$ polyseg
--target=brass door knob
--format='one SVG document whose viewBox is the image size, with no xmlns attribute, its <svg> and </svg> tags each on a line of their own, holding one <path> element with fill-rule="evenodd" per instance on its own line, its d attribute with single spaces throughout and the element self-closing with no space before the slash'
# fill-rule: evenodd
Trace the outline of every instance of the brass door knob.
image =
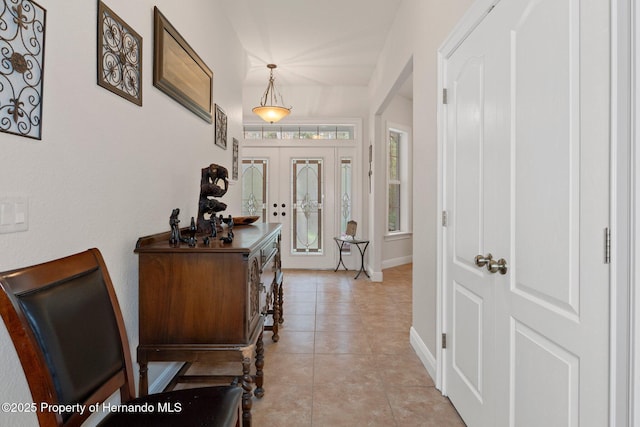
<svg viewBox="0 0 640 427">
<path fill-rule="evenodd" d="M 500 259 L 496 261 L 494 260 L 490 260 L 487 266 L 487 270 L 492 273 L 500 272 L 501 275 L 505 275 L 507 272 L 507 264 L 505 258 Z"/>
<path fill-rule="evenodd" d="M 476 266 L 481 267 L 483 267 L 489 263 L 493 258 L 492 254 L 490 253 L 489 253 L 485 256 L 481 255 L 477 255 L 474 259 Z"/>
</svg>

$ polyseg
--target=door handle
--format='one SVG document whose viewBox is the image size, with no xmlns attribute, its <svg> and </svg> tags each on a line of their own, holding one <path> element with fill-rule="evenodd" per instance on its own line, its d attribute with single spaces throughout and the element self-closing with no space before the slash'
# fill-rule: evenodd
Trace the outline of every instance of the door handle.
<svg viewBox="0 0 640 427">
<path fill-rule="evenodd" d="M 492 273 L 500 272 L 501 276 L 506 274 L 508 269 L 507 266 L 506 259 L 502 258 L 496 261 L 491 259 L 487 265 L 487 270 Z"/>
<path fill-rule="evenodd" d="M 477 255 L 474 259 L 476 266 L 480 267 L 484 267 L 484 266 L 489 264 L 492 261 L 493 257 L 491 253 L 489 253 L 485 256 L 481 255 Z"/>
</svg>

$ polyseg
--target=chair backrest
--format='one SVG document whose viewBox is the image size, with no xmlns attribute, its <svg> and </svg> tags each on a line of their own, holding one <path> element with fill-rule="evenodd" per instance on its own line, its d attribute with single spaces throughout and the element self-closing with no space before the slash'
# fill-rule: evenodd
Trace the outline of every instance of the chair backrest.
<svg viewBox="0 0 640 427">
<path fill-rule="evenodd" d="M 34 400 L 38 407 L 38 419 L 41 426 L 79 425 L 91 414 L 87 409 L 82 415 L 78 412 L 41 411 L 41 405 L 90 405 L 102 402 L 119 389 L 122 403 L 128 401 L 135 396 L 131 360 L 128 341 L 118 302 L 104 260 L 96 248 L 67 257 L 33 266 L 0 273 L 0 312 L 20 359 Z"/>
<path fill-rule="evenodd" d="M 350 236 L 353 238 L 355 236 L 357 229 L 357 222 L 353 220 L 349 220 L 351 221 L 348 221 L 345 233 L 345 235 Z"/>
</svg>

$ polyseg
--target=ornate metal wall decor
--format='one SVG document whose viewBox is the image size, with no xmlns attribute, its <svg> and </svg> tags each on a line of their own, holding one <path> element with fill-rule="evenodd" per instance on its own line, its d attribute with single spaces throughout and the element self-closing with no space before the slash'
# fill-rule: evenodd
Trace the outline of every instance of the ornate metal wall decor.
<svg viewBox="0 0 640 427">
<path fill-rule="evenodd" d="M 98 12 L 98 85 L 138 105 L 142 106 L 142 37 L 137 33 L 100 0 Z"/>
<path fill-rule="evenodd" d="M 215 144 L 225 149 L 227 148 L 227 118 L 226 114 L 219 105 L 215 104 Z"/>
<path fill-rule="evenodd" d="M 46 10 L 33 1 L 25 0 L 3 0 L 0 4 L 0 131 L 37 139 L 41 139 L 43 79 L 46 15 Z"/>
<path fill-rule="evenodd" d="M 232 147 L 233 151 L 232 166 L 232 179 L 237 181 L 238 180 L 239 170 L 239 142 L 236 138 L 232 138 Z"/>
</svg>

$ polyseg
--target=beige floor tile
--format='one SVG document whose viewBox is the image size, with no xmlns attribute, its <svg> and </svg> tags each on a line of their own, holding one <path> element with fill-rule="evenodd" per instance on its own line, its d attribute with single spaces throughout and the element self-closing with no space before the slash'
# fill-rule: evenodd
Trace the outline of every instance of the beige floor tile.
<svg viewBox="0 0 640 427">
<path fill-rule="evenodd" d="M 415 353 L 409 353 L 405 354 L 395 354 L 391 355 L 383 354 L 374 355 L 374 361 L 385 387 L 398 387 L 402 386 L 417 387 L 434 387 L 434 383 L 418 357 Z"/>
<path fill-rule="evenodd" d="M 264 340 L 265 354 L 276 353 L 294 353 L 298 354 L 303 353 L 308 353 L 310 354 L 314 352 L 314 348 L 315 332 L 298 332 L 294 331 L 280 334 L 280 340 L 276 343 L 272 342 L 271 339 Z"/>
<path fill-rule="evenodd" d="M 355 383 L 336 386 L 330 384 L 324 385 L 313 385 L 313 403 L 312 422 L 314 427 L 352 427 L 356 426 L 387 427 L 396 425 L 387 397 L 382 389 L 373 388 L 368 384 Z"/>
<path fill-rule="evenodd" d="M 450 427 L 466 426 L 447 398 L 443 397 L 437 389 L 430 387 L 386 387 L 385 389 L 393 412 L 393 415 L 398 426 Z"/>
<path fill-rule="evenodd" d="M 280 324 L 279 335 L 285 332 L 293 331 L 304 332 L 313 332 L 316 327 L 316 316 L 313 314 L 295 314 L 287 312 L 285 321 L 281 326 Z"/>
<path fill-rule="evenodd" d="M 283 384 L 277 384 L 265 389 L 265 393 L 264 397 L 260 399 L 254 398 L 252 410 L 252 426 L 303 427 L 307 427 L 311 426 L 312 408 L 312 388 L 311 384 L 301 384 L 297 385 Z"/>
<path fill-rule="evenodd" d="M 379 388 L 383 386 L 382 376 L 376 363 L 376 359 L 373 355 L 353 354 L 316 354 L 314 360 L 314 385 L 332 385 L 339 387 L 343 384 L 358 383 L 369 384 L 373 387 Z"/>
<path fill-rule="evenodd" d="M 325 332 L 317 331 L 315 341 L 315 354 L 371 354 L 371 346 L 370 348 L 368 337 L 363 334 L 356 331 L 350 332 Z"/>
<path fill-rule="evenodd" d="M 315 322 L 316 331 L 336 331 L 340 332 L 353 331 L 363 331 L 365 328 L 359 315 L 322 314 L 318 314 L 316 317 L 316 324 Z"/>
<path fill-rule="evenodd" d="M 305 354 L 285 353 L 270 353 L 266 355 L 265 360 L 264 372 L 265 380 L 265 387 L 271 387 L 271 383 L 279 385 L 284 384 L 312 384 L 314 380 L 314 354 Z"/>
<path fill-rule="evenodd" d="M 347 315 L 354 314 L 354 304 L 349 302 L 340 303 L 318 302 L 316 306 L 316 315 L 331 314 L 336 314 Z"/>
</svg>

